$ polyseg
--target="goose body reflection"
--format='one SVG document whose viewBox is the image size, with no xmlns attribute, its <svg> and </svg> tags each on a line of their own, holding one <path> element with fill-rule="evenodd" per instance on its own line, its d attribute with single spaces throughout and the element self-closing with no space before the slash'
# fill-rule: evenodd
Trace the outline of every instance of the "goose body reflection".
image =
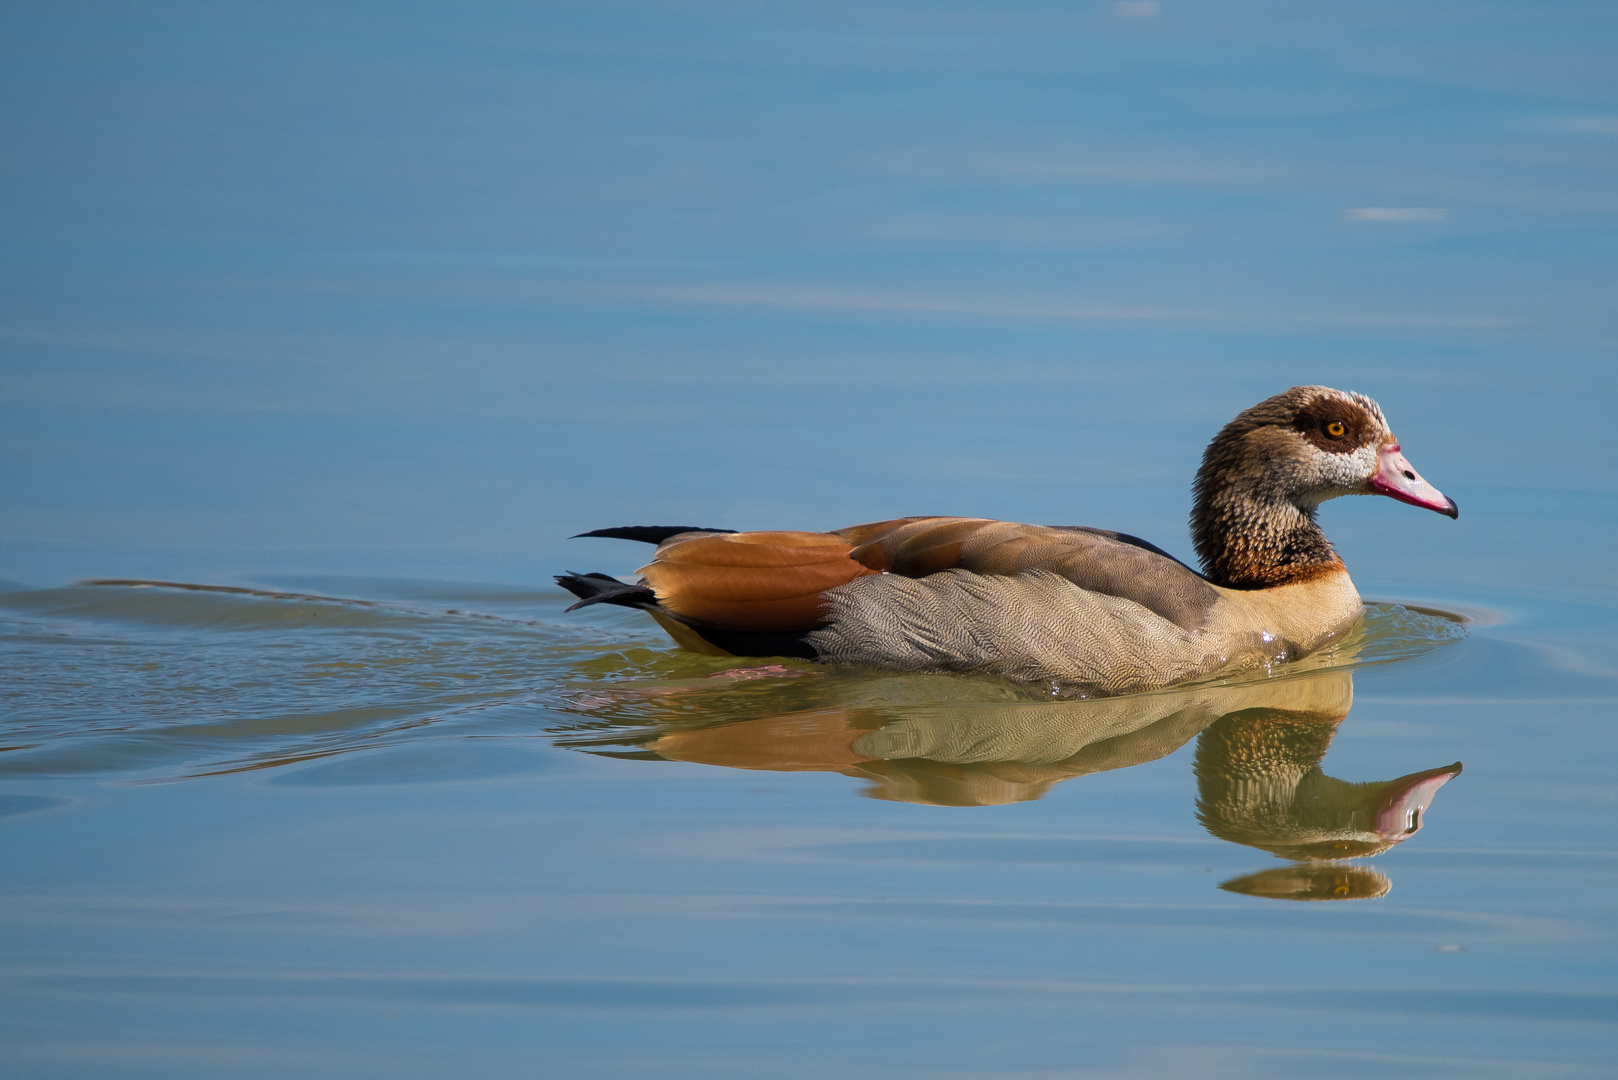
<svg viewBox="0 0 1618 1080">
<path fill-rule="evenodd" d="M 1293 899 L 1359 899 L 1387 892 L 1385 877 L 1340 861 L 1373 856 L 1419 832 L 1439 787 L 1462 771 L 1459 762 L 1378 782 L 1352 783 L 1328 776 L 1321 767 L 1332 738 L 1353 707 L 1353 665 L 1409 654 L 1417 632 L 1426 632 L 1428 650 L 1453 638 L 1454 623 L 1385 607 L 1370 620 L 1378 635 L 1358 638 L 1311 669 L 1125 697 L 1035 702 L 1010 684 L 940 676 L 804 677 L 804 668 L 735 669 L 680 685 L 593 691 L 579 699 L 579 710 L 606 724 L 569 742 L 579 748 L 635 747 L 643 756 L 741 769 L 832 772 L 865 779 L 869 797 L 942 806 L 988 806 L 1038 799 L 1058 782 L 1162 759 L 1195 739 L 1196 814 L 1214 837 L 1294 860 L 1294 866 L 1225 883 L 1233 891 Z M 715 723 L 707 707 L 733 704 L 746 690 L 754 716 Z M 801 706 L 771 710 L 771 702 Z"/>
<path fill-rule="evenodd" d="M 952 806 L 983 806 L 1038 799 L 1058 782 L 1093 773 L 1139 765 L 1174 753 L 1226 712 L 1266 708 L 1342 719 L 1352 700 L 1352 677 L 1347 671 L 1315 677 L 1116 698 L 1062 702 L 937 702 L 939 687 L 928 679 L 889 679 L 887 704 L 816 710 L 660 735 L 643 745 L 663 758 L 745 768 L 838 771 L 873 781 L 865 793 L 874 798 Z M 907 706 L 891 700 L 908 692 L 926 702 Z"/>
</svg>

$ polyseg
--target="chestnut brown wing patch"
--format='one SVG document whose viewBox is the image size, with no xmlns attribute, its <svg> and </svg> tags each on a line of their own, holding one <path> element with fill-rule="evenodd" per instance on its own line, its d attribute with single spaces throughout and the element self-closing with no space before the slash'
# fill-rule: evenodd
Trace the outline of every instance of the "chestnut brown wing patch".
<svg viewBox="0 0 1618 1080">
<path fill-rule="evenodd" d="M 805 631 L 823 624 L 826 615 L 822 592 L 875 572 L 847 557 L 854 546 L 833 533 L 771 532 L 702 535 L 684 539 L 674 538 L 659 547 L 655 561 L 640 570 L 662 609 L 685 620 L 738 630 L 759 631 Z"/>
</svg>

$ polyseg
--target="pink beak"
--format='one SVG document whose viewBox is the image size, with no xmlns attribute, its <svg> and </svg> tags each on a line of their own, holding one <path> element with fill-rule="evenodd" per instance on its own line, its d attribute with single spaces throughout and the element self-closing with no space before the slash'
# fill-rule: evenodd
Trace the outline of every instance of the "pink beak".
<svg viewBox="0 0 1618 1080">
<path fill-rule="evenodd" d="M 1403 502 L 1435 511 L 1458 519 L 1458 508 L 1454 500 L 1444 495 L 1420 476 L 1406 460 L 1397 441 L 1380 446 L 1377 472 L 1367 482 L 1368 493 L 1386 495 Z"/>
<path fill-rule="evenodd" d="M 1378 808 L 1375 830 L 1390 842 L 1397 843 L 1418 831 L 1423 823 L 1422 816 L 1431 803 L 1438 789 L 1462 771 L 1461 762 L 1449 766 L 1410 775 L 1391 782 Z"/>
</svg>

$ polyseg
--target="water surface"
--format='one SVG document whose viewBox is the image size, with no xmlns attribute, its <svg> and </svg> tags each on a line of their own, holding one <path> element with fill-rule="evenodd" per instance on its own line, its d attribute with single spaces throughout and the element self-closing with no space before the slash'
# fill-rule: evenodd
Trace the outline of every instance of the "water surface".
<svg viewBox="0 0 1618 1080">
<path fill-rule="evenodd" d="M 603 1076 L 652 1065 L 673 1075 L 774 1069 L 783 1045 L 806 1045 L 813 1068 L 926 1075 L 948 1067 L 999 1075 L 999 1054 L 1065 1069 L 1080 1046 L 1112 1057 L 1114 1076 L 1230 1056 L 1242 1069 L 1366 1062 L 1343 1024 L 1377 1027 L 1377 1057 L 1442 1075 L 1484 1068 L 1478 1045 L 1521 1062 L 1599 1061 L 1618 1011 L 1610 980 L 1607 885 L 1617 867 L 1604 820 L 1583 812 L 1605 787 L 1576 749 L 1602 739 L 1615 702 L 1605 678 L 1557 671 L 1504 620 L 1373 603 L 1359 632 L 1306 661 L 1155 694 L 1074 702 L 997 680 L 704 658 L 673 649 L 628 612 L 561 613 L 569 598 L 547 591 L 376 580 L 280 579 L 251 587 L 84 585 L 0 594 L 9 666 L 2 836 L 7 842 L 9 1037 L 45 1075 L 115 1059 L 153 1073 L 180 1067 L 199 1041 L 239 1074 L 290 1067 L 434 1074 L 465 1046 L 500 1070 L 527 1061 Z M 288 1031 L 299 1053 L 261 1043 L 266 1030 Z"/>
</svg>

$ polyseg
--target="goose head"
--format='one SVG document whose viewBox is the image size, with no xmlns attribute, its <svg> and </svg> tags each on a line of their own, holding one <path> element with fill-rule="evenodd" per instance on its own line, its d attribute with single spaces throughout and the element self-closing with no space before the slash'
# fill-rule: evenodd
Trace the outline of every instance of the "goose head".
<svg viewBox="0 0 1618 1080">
<path fill-rule="evenodd" d="M 1214 583 L 1235 588 L 1260 588 L 1289 583 L 1341 568 L 1341 563 L 1314 521 L 1320 503 L 1343 495 L 1376 494 L 1457 518 L 1457 504 L 1421 477 L 1405 457 L 1378 404 L 1364 395 L 1320 386 L 1298 386 L 1247 409 L 1225 425 L 1206 450 L 1195 481 L 1192 532 L 1205 571 Z"/>
</svg>

